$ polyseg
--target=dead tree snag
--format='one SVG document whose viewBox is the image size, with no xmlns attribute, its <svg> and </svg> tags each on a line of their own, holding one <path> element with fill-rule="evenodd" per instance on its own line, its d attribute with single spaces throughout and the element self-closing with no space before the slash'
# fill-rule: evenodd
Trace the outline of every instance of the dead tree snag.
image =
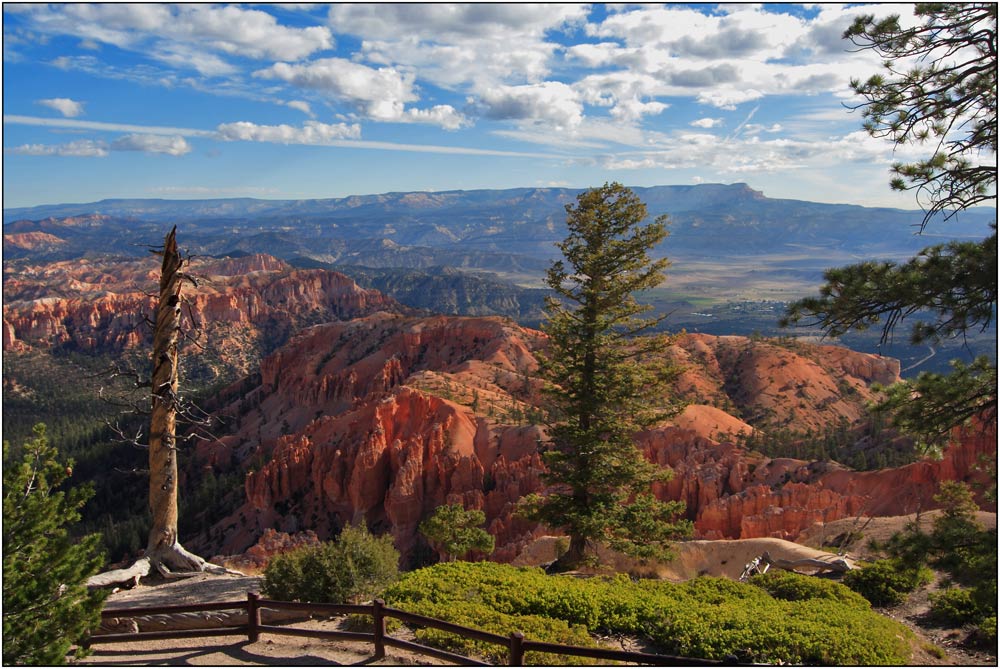
<svg viewBox="0 0 1000 669">
<path fill-rule="evenodd" d="M 175 227 L 165 238 L 160 279 L 160 289 L 153 336 L 153 369 L 151 383 L 151 411 L 149 437 L 149 503 L 152 519 L 145 555 L 128 568 L 109 571 L 93 576 L 88 581 L 89 587 L 98 587 L 131 581 L 136 582 L 154 568 L 165 577 L 180 577 L 200 572 L 240 574 L 208 562 L 184 549 L 178 539 L 178 485 L 176 424 L 180 403 L 178 391 L 178 349 L 182 331 L 181 316 L 181 288 L 187 277 L 181 272 L 184 260 L 178 252 Z"/>
</svg>

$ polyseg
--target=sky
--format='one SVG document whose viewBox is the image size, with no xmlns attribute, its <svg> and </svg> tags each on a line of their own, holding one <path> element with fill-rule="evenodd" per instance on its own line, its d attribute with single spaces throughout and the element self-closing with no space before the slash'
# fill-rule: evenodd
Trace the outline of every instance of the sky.
<svg viewBox="0 0 1000 669">
<path fill-rule="evenodd" d="M 840 38 L 857 14 L 900 14 L 902 25 L 914 24 L 911 5 L 796 5 L 374 4 L 3 4 L 3 206 L 8 207 L 127 198 L 197 199 L 235 197 L 306 199 L 390 192 L 523 187 L 591 187 L 615 180 L 631 186 L 743 182 L 771 197 L 916 209 L 913 193 L 893 193 L 888 186 L 890 163 L 928 153 L 927 147 L 899 149 L 865 134 L 849 81 L 881 71 L 880 59 Z"/>
</svg>

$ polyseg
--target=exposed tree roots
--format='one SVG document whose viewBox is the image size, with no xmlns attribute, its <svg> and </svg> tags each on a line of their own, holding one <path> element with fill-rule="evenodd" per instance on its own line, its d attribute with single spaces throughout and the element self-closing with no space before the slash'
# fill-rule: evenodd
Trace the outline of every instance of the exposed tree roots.
<svg viewBox="0 0 1000 669">
<path fill-rule="evenodd" d="M 87 585 L 90 589 L 130 583 L 137 585 L 142 577 L 150 574 L 155 569 L 163 578 L 186 578 L 202 573 L 222 575 L 245 576 L 241 572 L 208 562 L 202 558 L 188 551 L 179 543 L 175 542 L 171 545 L 159 548 L 136 561 L 129 567 L 107 571 L 93 576 L 87 580 Z"/>
</svg>

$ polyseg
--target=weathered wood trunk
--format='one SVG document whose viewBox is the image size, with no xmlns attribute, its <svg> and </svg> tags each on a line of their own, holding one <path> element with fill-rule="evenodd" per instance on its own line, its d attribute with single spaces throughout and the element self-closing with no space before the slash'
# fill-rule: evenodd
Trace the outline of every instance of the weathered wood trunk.
<svg viewBox="0 0 1000 669">
<path fill-rule="evenodd" d="M 165 238 L 161 271 L 159 299 L 154 327 L 151 388 L 151 410 L 149 440 L 149 503 L 152 519 L 145 556 L 127 568 L 114 570 L 93 576 L 87 581 L 88 587 L 101 587 L 132 581 L 136 583 L 154 568 L 163 575 L 176 577 L 201 572 L 242 575 L 238 572 L 210 563 L 184 549 L 178 539 L 178 489 L 176 425 L 179 407 L 178 350 L 181 334 L 181 287 L 185 278 L 180 271 L 184 262 L 177 250 L 175 227 Z"/>
<path fill-rule="evenodd" d="M 152 401 L 149 438 L 149 504 L 152 516 L 152 523 L 148 538 L 147 553 L 154 554 L 174 545 L 177 541 L 178 506 L 177 493 L 176 423 L 178 406 L 178 348 L 181 329 L 181 305 L 180 294 L 182 283 L 180 272 L 182 261 L 177 249 L 175 227 L 165 238 L 160 279 L 160 288 L 153 340 Z"/>
</svg>

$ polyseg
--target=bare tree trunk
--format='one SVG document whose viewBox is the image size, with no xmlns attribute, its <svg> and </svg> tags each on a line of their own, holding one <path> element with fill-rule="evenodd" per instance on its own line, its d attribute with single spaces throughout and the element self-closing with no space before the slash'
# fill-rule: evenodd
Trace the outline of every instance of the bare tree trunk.
<svg viewBox="0 0 1000 669">
<path fill-rule="evenodd" d="M 180 272 L 184 262 L 177 250 L 175 227 L 165 238 L 160 280 L 160 291 L 153 337 L 152 401 L 149 438 L 149 503 L 152 519 L 145 556 L 127 568 L 97 574 L 87 581 L 89 587 L 98 587 L 131 581 L 136 583 L 154 567 L 164 576 L 180 577 L 200 572 L 242 574 L 208 562 L 184 549 L 178 541 L 177 441 L 176 430 L 178 407 L 178 349 L 181 330 L 181 305 L 180 292 L 184 277 Z"/>
<path fill-rule="evenodd" d="M 153 338 L 152 402 L 149 437 L 149 504 L 152 515 L 152 524 L 148 538 L 147 553 L 157 553 L 177 543 L 178 504 L 177 499 L 176 423 L 178 388 L 178 347 L 181 325 L 180 292 L 183 280 L 179 273 L 182 263 L 176 244 L 176 227 L 165 238 L 160 279 L 160 291 Z"/>
</svg>

